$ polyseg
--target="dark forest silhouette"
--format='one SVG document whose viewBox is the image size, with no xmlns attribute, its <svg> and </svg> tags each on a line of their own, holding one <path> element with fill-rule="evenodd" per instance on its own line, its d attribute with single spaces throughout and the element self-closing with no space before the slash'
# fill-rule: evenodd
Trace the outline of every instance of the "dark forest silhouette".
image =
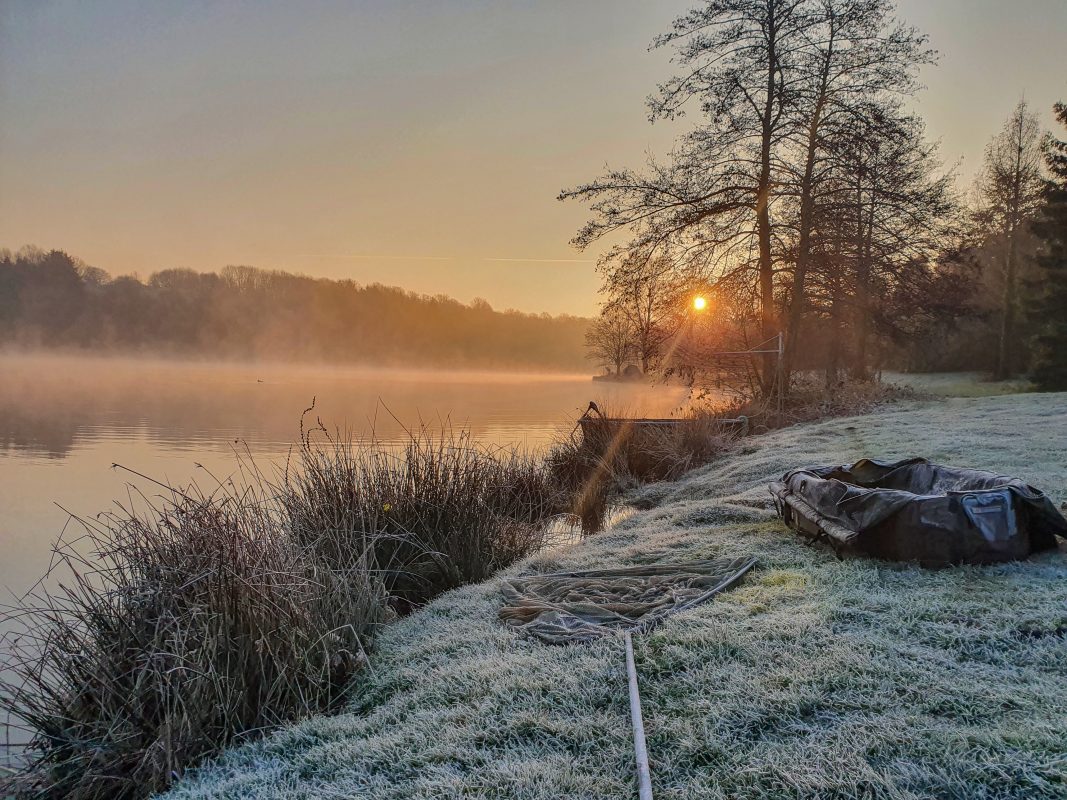
<svg viewBox="0 0 1067 800">
<path fill-rule="evenodd" d="M 186 269 L 169 269 L 153 273 L 145 282 L 134 276 L 110 277 L 104 270 L 86 265 L 62 251 L 25 248 L 16 254 L 0 250 L 0 339 L 7 348 L 112 351 L 177 356 L 464 368 L 503 368 L 578 370 L 589 367 L 584 357 L 584 338 L 590 321 L 577 317 L 494 310 L 484 299 L 467 305 L 448 297 L 416 294 L 395 287 L 310 277 L 243 266 L 227 266 L 218 273 L 201 273 Z"/>
</svg>

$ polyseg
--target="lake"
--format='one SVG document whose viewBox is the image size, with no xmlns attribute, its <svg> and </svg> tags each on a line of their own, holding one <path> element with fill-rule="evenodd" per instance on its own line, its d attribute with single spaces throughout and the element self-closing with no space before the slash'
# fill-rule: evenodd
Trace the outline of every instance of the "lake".
<svg viewBox="0 0 1067 800">
<path fill-rule="evenodd" d="M 0 589 L 21 594 L 48 568 L 51 545 L 72 513 L 87 517 L 128 499 L 131 486 L 153 495 L 160 488 L 113 463 L 174 486 L 195 480 L 206 486 L 235 472 L 235 448 L 250 451 L 258 464 L 283 463 L 298 435 L 301 413 L 316 400 L 309 421 L 319 418 L 328 427 L 389 442 L 401 441 L 407 428 L 446 423 L 470 430 L 472 437 L 483 443 L 543 448 L 558 432 L 567 432 L 590 401 L 637 416 L 668 416 L 686 403 L 685 388 L 590 381 L 589 376 L 417 371 L 362 368 L 332 368 L 303 365 L 244 365 L 99 358 L 0 356 Z"/>
</svg>

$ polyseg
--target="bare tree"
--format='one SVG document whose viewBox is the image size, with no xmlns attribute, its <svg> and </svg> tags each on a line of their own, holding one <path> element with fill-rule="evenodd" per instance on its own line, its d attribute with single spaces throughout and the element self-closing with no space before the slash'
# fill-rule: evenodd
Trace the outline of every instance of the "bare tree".
<svg viewBox="0 0 1067 800">
<path fill-rule="evenodd" d="M 750 271 L 754 279 L 763 338 L 772 338 L 778 330 L 775 296 L 775 269 L 772 207 L 774 196 L 774 151 L 797 120 L 789 108 L 796 98 L 796 60 L 805 45 L 804 33 L 816 21 L 814 0 L 707 0 L 699 7 L 675 20 L 671 31 L 654 40 L 653 47 L 671 47 L 680 70 L 649 101 L 651 119 L 674 119 L 696 103 L 704 116 L 701 125 L 683 140 L 666 165 L 651 162 L 644 175 L 631 170 L 611 171 L 596 181 L 561 193 L 561 199 L 576 198 L 590 202 L 595 217 L 578 234 L 573 242 L 581 248 L 618 229 L 631 228 L 636 248 L 651 256 L 669 247 L 684 262 L 731 276 Z M 763 393 L 770 393 L 776 372 L 773 358 L 767 357 L 760 370 Z"/>
<path fill-rule="evenodd" d="M 597 180 L 560 194 L 588 202 L 594 214 L 573 240 L 580 249 L 625 228 L 631 238 L 608 251 L 600 263 L 610 301 L 622 308 L 628 291 L 667 256 L 670 280 L 682 286 L 705 286 L 730 299 L 742 350 L 771 340 L 785 327 L 788 338 L 783 377 L 797 365 L 797 354 L 816 341 L 825 346 L 832 376 L 846 354 L 856 375 L 867 375 L 873 334 L 898 334 L 883 298 L 908 296 L 907 285 L 930 285 L 939 258 L 937 240 L 957 218 L 951 174 L 941 174 L 935 150 L 924 143 L 921 123 L 901 113 L 902 100 L 917 90 L 916 69 L 935 60 L 924 36 L 894 19 L 891 0 L 706 0 L 653 42 L 653 47 L 671 47 L 679 70 L 649 101 L 652 120 L 672 119 L 697 106 L 702 116 L 697 126 L 680 138 L 666 160 L 649 159 L 644 170 L 610 170 Z M 767 398 L 779 373 L 773 354 L 764 354 L 759 363 L 759 392 Z M 845 330 L 855 339 L 845 353 Z M 839 335 L 828 337 L 820 321 Z"/>
<path fill-rule="evenodd" d="M 1036 355 L 1032 378 L 1041 390 L 1059 391 L 1067 390 L 1067 140 L 1058 139 L 1050 133 L 1044 140 L 1044 154 L 1050 177 L 1045 190 L 1045 204 L 1035 221 L 1034 228 L 1042 244 L 1036 260 L 1041 273 L 1040 290 L 1031 310 L 1038 321 L 1035 339 Z M 1067 104 L 1057 103 L 1054 108 L 1057 119 L 1067 130 Z"/>
<path fill-rule="evenodd" d="M 656 39 L 655 46 L 675 45 L 676 59 L 687 71 L 663 85 L 650 103 L 653 116 L 674 117 L 691 98 L 699 99 L 710 123 L 700 136 L 714 144 L 713 153 L 732 157 L 721 166 L 729 181 L 749 197 L 755 218 L 758 249 L 758 278 L 762 336 L 767 340 L 776 333 L 771 211 L 772 155 L 776 143 L 787 134 L 791 123 L 790 106 L 796 94 L 794 61 L 802 51 L 804 35 L 815 21 L 810 4 L 804 0 L 709 0 L 706 5 L 675 21 L 674 30 Z M 762 376 L 764 394 L 770 392 L 776 367 L 770 355 L 765 355 Z"/>
<path fill-rule="evenodd" d="M 833 186 L 834 151 L 829 147 L 836 129 L 862 126 L 872 107 L 872 98 L 911 95 L 917 90 L 916 71 L 921 65 L 933 62 L 935 54 L 926 47 L 926 37 L 894 20 L 890 0 L 821 0 L 815 12 L 818 22 L 806 29 L 807 44 L 797 62 L 800 79 L 797 83 L 798 102 L 794 105 L 799 119 L 794 129 L 796 154 L 785 166 L 786 180 L 791 180 L 795 188 L 796 240 L 786 331 L 786 353 L 783 371 L 788 381 L 802 343 L 800 335 L 802 317 L 806 307 L 806 283 L 812 257 L 813 235 L 819 191 Z"/>
<path fill-rule="evenodd" d="M 979 204 L 976 214 L 978 221 L 1001 239 L 1003 288 L 995 377 L 1001 380 L 1011 375 L 1015 369 L 1014 356 L 1018 307 L 1018 279 L 1021 239 L 1027 234 L 1030 221 L 1041 205 L 1043 188 L 1040 131 L 1037 116 L 1030 111 L 1025 100 L 1021 100 L 1005 123 L 1002 129 L 987 146 L 984 165 L 977 181 Z"/>
<path fill-rule="evenodd" d="M 680 308 L 688 301 L 686 287 L 670 259 L 664 256 L 648 259 L 637 254 L 612 269 L 606 269 L 604 292 L 609 296 L 607 307 L 624 315 L 630 324 L 632 333 L 633 355 L 644 374 L 650 373 L 664 354 L 664 347 L 676 333 L 681 319 Z"/>
<path fill-rule="evenodd" d="M 587 356 L 616 375 L 621 375 L 624 367 L 633 360 L 634 350 L 633 327 L 627 317 L 616 309 L 607 308 L 593 323 L 586 336 Z"/>
<path fill-rule="evenodd" d="M 793 333 L 793 368 L 825 367 L 828 384 L 836 382 L 839 368 L 847 362 L 854 377 L 867 377 L 873 354 L 886 340 L 895 341 L 918 329 L 916 321 L 936 309 L 947 310 L 942 291 L 946 253 L 957 240 L 958 205 L 952 189 L 953 174 L 941 172 L 936 147 L 925 143 L 921 121 L 902 115 L 896 103 L 873 101 L 858 109 L 848 125 L 827 126 L 823 132 L 820 172 L 812 203 L 804 311 Z"/>
</svg>

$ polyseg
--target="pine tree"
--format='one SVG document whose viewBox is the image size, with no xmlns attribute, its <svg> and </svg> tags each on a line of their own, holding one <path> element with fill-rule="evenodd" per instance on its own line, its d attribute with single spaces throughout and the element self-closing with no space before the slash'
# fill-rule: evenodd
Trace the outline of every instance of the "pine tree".
<svg viewBox="0 0 1067 800">
<path fill-rule="evenodd" d="M 1067 391 L 1067 141 L 1048 136 L 1045 143 L 1045 159 L 1052 176 L 1045 189 L 1045 203 L 1033 227 L 1042 244 L 1037 263 L 1041 270 L 1041 294 L 1034 306 L 1033 313 L 1039 331 L 1035 338 L 1036 359 L 1032 377 L 1038 388 L 1045 391 Z M 1058 120 L 1067 127 L 1067 104 L 1059 103 L 1054 107 Z"/>
</svg>

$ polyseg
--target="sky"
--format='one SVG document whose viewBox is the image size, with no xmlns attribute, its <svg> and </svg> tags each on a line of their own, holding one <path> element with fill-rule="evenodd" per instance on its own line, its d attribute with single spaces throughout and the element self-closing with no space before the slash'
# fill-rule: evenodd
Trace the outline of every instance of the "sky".
<svg viewBox="0 0 1067 800">
<path fill-rule="evenodd" d="M 60 248 L 114 274 L 147 274 L 170 266 L 212 271 L 233 263 L 369 283 L 375 281 L 467 301 L 480 296 L 499 308 L 590 315 L 597 306 L 596 250 L 577 252 L 567 243 L 587 215 L 582 206 L 555 200 L 559 190 L 595 177 L 606 164 L 640 166 L 647 152 L 664 153 L 681 128 L 648 121 L 643 100 L 670 72 L 667 53 L 646 48 L 693 0 L 399 0 L 206 2 L 0 0 L 0 246 Z M 1052 128 L 1051 104 L 1067 97 L 1067 2 L 1056 0 L 898 0 L 899 16 L 929 34 L 941 63 L 921 73 L 927 88 L 916 102 L 948 165 L 957 165 L 965 186 L 980 163 L 984 146 L 1023 95 Z"/>
</svg>

